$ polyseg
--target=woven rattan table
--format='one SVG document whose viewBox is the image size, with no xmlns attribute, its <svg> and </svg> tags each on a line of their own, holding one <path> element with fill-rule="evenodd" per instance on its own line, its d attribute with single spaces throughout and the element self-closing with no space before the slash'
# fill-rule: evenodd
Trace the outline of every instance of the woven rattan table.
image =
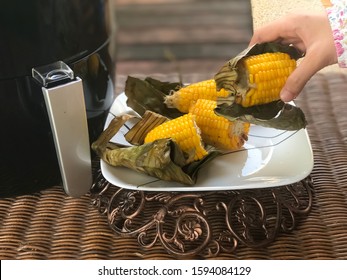
<svg viewBox="0 0 347 280">
<path fill-rule="evenodd" d="M 173 259 L 182 258 L 205 259 L 347 259 L 347 115 L 345 111 L 347 104 L 347 73 L 318 73 L 310 81 L 296 103 L 304 110 L 309 123 L 307 128 L 314 153 L 314 168 L 311 175 L 297 184 L 269 189 L 199 193 L 195 192 L 185 193 L 129 191 L 109 184 L 102 176 L 97 158 L 94 162 L 94 184 L 90 193 L 78 199 L 66 196 L 61 187 L 57 186 L 48 188 L 40 192 L 0 200 L 0 259 Z M 207 77 L 192 74 L 184 77 L 184 82 L 194 82 Z M 117 77 L 117 93 L 122 91 L 126 77 Z M 177 80 L 177 75 L 152 75 L 162 80 Z"/>
</svg>

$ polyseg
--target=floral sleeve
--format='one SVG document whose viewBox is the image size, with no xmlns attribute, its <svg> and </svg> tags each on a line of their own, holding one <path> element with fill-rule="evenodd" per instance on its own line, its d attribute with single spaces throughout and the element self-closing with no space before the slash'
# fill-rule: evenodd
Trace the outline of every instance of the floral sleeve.
<svg viewBox="0 0 347 280">
<path fill-rule="evenodd" d="M 322 0 L 322 3 L 326 9 L 328 18 L 332 29 L 338 59 L 338 63 L 340 67 L 347 67 L 347 0 Z"/>
</svg>

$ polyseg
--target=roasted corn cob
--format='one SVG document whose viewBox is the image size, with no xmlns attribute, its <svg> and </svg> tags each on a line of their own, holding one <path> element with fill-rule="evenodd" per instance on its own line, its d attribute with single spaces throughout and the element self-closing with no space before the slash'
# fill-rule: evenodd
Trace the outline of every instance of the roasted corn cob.
<svg viewBox="0 0 347 280">
<path fill-rule="evenodd" d="M 186 114 L 182 116 L 174 119 L 173 119 L 162 124 L 158 126 L 149 132 L 145 138 L 144 143 L 152 142 L 158 139 L 171 138 L 177 142 L 181 149 L 189 155 L 193 154 L 194 155 L 190 158 L 194 160 L 199 160 L 203 158 L 208 153 L 203 146 L 200 134 L 200 130 L 197 126 L 195 122 L 195 116 L 192 114 Z"/>
<path fill-rule="evenodd" d="M 249 90 L 240 98 L 235 101 L 243 106 L 247 107 L 260 104 L 265 104 L 280 99 L 280 92 L 290 74 L 292 73 L 296 66 L 296 61 L 287 54 L 278 52 L 279 53 L 265 53 L 244 58 L 244 66 L 248 75 L 248 84 Z"/>
<path fill-rule="evenodd" d="M 189 107 L 197 100 L 200 99 L 217 100 L 217 97 L 225 97 L 229 95 L 229 94 L 226 90 L 222 89 L 219 91 L 216 90 L 216 85 L 215 80 L 211 79 L 191 84 L 182 88 L 171 95 L 167 96 L 165 100 L 165 104 L 170 108 L 175 108 L 183 113 L 187 113 L 189 111 Z"/>
<path fill-rule="evenodd" d="M 273 52 L 266 52 L 258 54 L 249 55 L 249 53 L 245 52 L 237 56 L 224 65 L 214 77 L 217 85 L 217 90 L 223 88 L 231 94 L 225 98 L 218 98 L 218 104 L 223 103 L 238 103 L 245 107 L 269 103 L 280 99 L 280 92 L 284 85 L 289 75 L 293 72 L 296 67 L 296 60 L 292 58 L 288 53 L 279 51 Z M 247 50 L 255 52 L 251 48 Z"/>
<path fill-rule="evenodd" d="M 240 121 L 230 121 L 224 117 L 218 116 L 213 112 L 217 105 L 217 102 L 213 100 L 199 99 L 191 106 L 189 112 L 196 116 L 196 123 L 200 129 L 202 138 L 204 142 L 218 148 L 223 149 L 233 150 L 238 149 L 243 146 L 243 145 L 248 138 L 247 136 L 248 134 L 250 124 Z"/>
</svg>

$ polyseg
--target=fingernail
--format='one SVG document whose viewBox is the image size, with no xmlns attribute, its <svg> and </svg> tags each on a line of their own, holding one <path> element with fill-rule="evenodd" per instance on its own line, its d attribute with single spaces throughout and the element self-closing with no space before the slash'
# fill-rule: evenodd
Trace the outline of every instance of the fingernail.
<svg viewBox="0 0 347 280">
<path fill-rule="evenodd" d="M 282 101 L 287 102 L 291 101 L 294 97 L 292 93 L 287 90 L 283 89 L 280 93 L 280 97 Z"/>
</svg>

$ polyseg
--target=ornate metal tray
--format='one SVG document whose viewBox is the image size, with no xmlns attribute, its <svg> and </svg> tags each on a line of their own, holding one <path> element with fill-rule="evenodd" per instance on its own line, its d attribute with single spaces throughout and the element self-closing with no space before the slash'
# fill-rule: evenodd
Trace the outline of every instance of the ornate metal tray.
<svg viewBox="0 0 347 280">
<path fill-rule="evenodd" d="M 108 223 L 117 236 L 132 236 L 137 239 L 140 246 L 149 249 L 160 242 L 165 250 L 179 258 L 196 257 L 200 255 L 215 257 L 222 253 L 233 253 L 239 245 L 251 247 L 264 247 L 271 243 L 280 233 L 293 231 L 299 220 L 310 211 L 312 204 L 313 191 L 311 178 L 307 177 L 299 182 L 279 187 L 261 189 L 196 192 L 159 192 L 124 189 L 113 185 L 104 178 L 101 172 L 99 168 L 95 173 L 95 179 L 91 192 L 94 204 L 102 214 L 107 216 Z"/>
</svg>

